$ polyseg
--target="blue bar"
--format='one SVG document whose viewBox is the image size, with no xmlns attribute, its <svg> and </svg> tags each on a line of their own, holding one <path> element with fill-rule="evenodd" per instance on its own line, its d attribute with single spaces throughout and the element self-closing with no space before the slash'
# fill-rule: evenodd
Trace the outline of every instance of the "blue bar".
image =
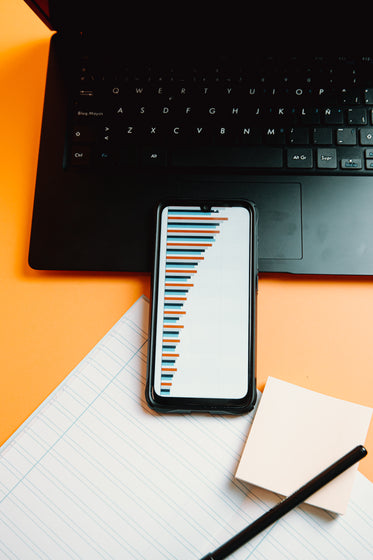
<svg viewBox="0 0 373 560">
<path fill-rule="evenodd" d="M 180 263 L 170 262 L 166 261 L 166 268 L 170 267 L 183 268 L 190 268 L 191 266 L 195 266 L 194 267 L 198 265 L 198 262 L 194 263 Z"/>
<path fill-rule="evenodd" d="M 166 254 L 170 256 L 198 256 L 205 252 L 205 249 L 198 249 L 194 250 L 190 249 L 167 249 Z"/>
<path fill-rule="evenodd" d="M 219 213 L 218 211 L 202 212 L 201 210 L 197 209 L 195 210 L 168 210 L 168 214 L 169 216 L 176 215 L 192 215 L 194 214 L 200 216 L 210 216 L 214 214 Z"/>
<path fill-rule="evenodd" d="M 172 295 L 179 295 L 184 296 L 182 295 L 187 295 L 189 290 L 175 290 L 166 288 L 165 290 L 165 294 Z"/>
<path fill-rule="evenodd" d="M 198 229 L 202 228 L 206 229 L 213 228 L 217 228 L 220 224 L 220 222 L 211 223 L 191 224 L 185 224 L 180 222 L 176 222 L 172 223 L 168 222 L 168 231 L 171 227 L 171 229 L 175 228 L 179 229 L 180 227 L 183 229 L 187 228 L 190 229 Z"/>
<path fill-rule="evenodd" d="M 182 281 L 186 282 L 190 281 L 191 277 L 189 274 L 188 276 L 182 275 L 178 276 L 174 276 L 166 274 L 165 276 L 165 280 L 167 281 L 171 280 L 176 281 Z M 181 272 L 180 274 L 182 274 Z"/>
<path fill-rule="evenodd" d="M 172 241 L 189 242 L 198 241 L 203 242 L 207 242 L 205 241 L 211 242 L 215 241 L 215 237 L 212 235 L 208 235 L 204 236 L 200 235 L 193 236 L 189 235 L 167 235 L 167 240 Z"/>
</svg>

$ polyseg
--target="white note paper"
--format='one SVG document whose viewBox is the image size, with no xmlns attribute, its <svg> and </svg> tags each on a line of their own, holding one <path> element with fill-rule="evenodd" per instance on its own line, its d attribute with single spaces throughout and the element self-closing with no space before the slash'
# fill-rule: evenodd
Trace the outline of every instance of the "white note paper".
<svg viewBox="0 0 373 560">
<path fill-rule="evenodd" d="M 115 559 L 122 560 L 196 560 L 220 545 L 278 501 L 278 496 L 257 489 L 250 490 L 234 476 L 252 419 L 252 414 L 238 417 L 203 415 L 160 415 L 148 410 L 144 397 L 149 303 L 144 297 L 134 305 L 52 394 L 0 449 L 0 560 L 35 560 Z M 373 485 L 361 475 L 357 480 L 348 511 L 341 522 L 328 515 L 318 516 L 300 507 L 268 532 L 262 534 L 233 555 L 232 559 L 331 558 L 371 559 L 373 555 Z"/>
<path fill-rule="evenodd" d="M 364 444 L 372 414 L 370 408 L 315 392 L 269 376 L 236 474 L 238 478 L 286 496 L 291 494 L 355 447 Z M 345 513 L 358 465 L 357 463 L 307 499 L 306 503 L 327 509 L 336 513 Z"/>
</svg>

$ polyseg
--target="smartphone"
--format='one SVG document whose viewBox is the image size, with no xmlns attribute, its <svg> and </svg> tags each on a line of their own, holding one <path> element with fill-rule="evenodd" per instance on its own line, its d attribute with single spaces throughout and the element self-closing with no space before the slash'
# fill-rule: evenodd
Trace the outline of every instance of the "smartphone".
<svg viewBox="0 0 373 560">
<path fill-rule="evenodd" d="M 160 412 L 180 412 L 205 411 L 237 414 L 249 411 L 256 401 L 255 349 L 257 274 L 257 216 L 254 204 L 247 201 L 208 201 L 165 202 L 158 205 L 156 219 L 156 239 L 152 291 L 152 303 L 146 389 L 146 398 L 150 407 Z"/>
</svg>

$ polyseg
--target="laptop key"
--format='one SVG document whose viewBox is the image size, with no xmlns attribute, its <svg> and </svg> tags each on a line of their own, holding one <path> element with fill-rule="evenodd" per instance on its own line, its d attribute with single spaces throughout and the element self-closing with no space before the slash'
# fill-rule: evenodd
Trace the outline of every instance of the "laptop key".
<svg viewBox="0 0 373 560">
<path fill-rule="evenodd" d="M 141 152 L 140 160 L 142 165 L 146 167 L 153 168 L 158 168 L 166 166 L 166 149 L 157 147 L 151 148 L 153 147 L 147 147 L 149 148 L 144 148 Z"/>
<path fill-rule="evenodd" d="M 311 148 L 289 148 L 287 151 L 287 166 L 290 168 L 296 168 L 311 169 L 313 166 L 313 152 Z"/>
<path fill-rule="evenodd" d="M 343 158 L 341 161 L 341 168 L 344 169 L 356 170 L 357 169 L 362 169 L 362 160 L 359 158 Z"/>
<path fill-rule="evenodd" d="M 309 132 L 307 128 L 302 128 L 298 127 L 300 128 L 291 128 L 289 132 L 289 143 L 293 145 L 300 145 L 309 144 Z"/>
<path fill-rule="evenodd" d="M 94 127 L 91 127 L 77 123 L 72 130 L 72 141 L 81 144 L 86 143 L 90 143 L 94 142 L 96 135 L 96 131 Z"/>
<path fill-rule="evenodd" d="M 364 103 L 367 104 L 372 105 L 373 103 L 373 88 L 368 88 L 364 90 Z"/>
<path fill-rule="evenodd" d="M 285 129 L 281 128 L 268 127 L 263 136 L 264 141 L 266 144 L 279 145 L 284 145 L 286 140 Z"/>
<path fill-rule="evenodd" d="M 70 155 L 70 161 L 71 165 L 78 167 L 84 167 L 88 166 L 91 162 L 91 154 L 92 156 L 91 146 L 87 145 L 79 144 L 73 144 L 71 148 Z"/>
<path fill-rule="evenodd" d="M 334 148 L 317 148 L 317 167 L 320 169 L 337 169 L 337 150 Z"/>
<path fill-rule="evenodd" d="M 325 124 L 329 125 L 333 125 L 344 124 L 344 117 L 343 110 L 340 108 L 331 108 L 329 107 L 324 109 L 323 119 Z"/>
<path fill-rule="evenodd" d="M 371 128 L 360 129 L 360 144 L 364 146 L 365 145 L 373 145 L 373 129 Z"/>
<path fill-rule="evenodd" d="M 332 145 L 333 143 L 333 130 L 330 128 L 320 127 L 316 127 L 312 129 L 313 143 L 316 145 Z"/>
<path fill-rule="evenodd" d="M 354 128 L 338 128 L 336 134 L 336 140 L 338 145 L 356 145 L 356 129 Z"/>
<path fill-rule="evenodd" d="M 283 168 L 283 149 L 270 146 L 266 147 L 260 146 L 239 146 L 235 147 L 221 146 L 205 146 L 197 149 L 195 148 L 184 147 L 171 150 L 170 155 L 170 165 L 174 167 L 208 167 L 253 168 Z"/>
<path fill-rule="evenodd" d="M 367 113 L 365 108 L 353 107 L 354 108 L 349 108 L 347 112 L 347 120 L 348 124 L 353 125 L 366 125 L 368 121 L 367 117 Z"/>
</svg>

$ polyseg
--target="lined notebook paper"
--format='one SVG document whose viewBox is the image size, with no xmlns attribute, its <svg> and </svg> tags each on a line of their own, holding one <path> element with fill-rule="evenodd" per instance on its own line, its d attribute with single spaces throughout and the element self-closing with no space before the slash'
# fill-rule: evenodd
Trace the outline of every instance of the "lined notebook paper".
<svg viewBox="0 0 373 560">
<path fill-rule="evenodd" d="M 279 500 L 276 495 L 248 486 L 233 477 L 251 424 L 253 414 L 236 417 L 204 415 L 160 415 L 148 410 L 144 398 L 149 302 L 142 296 L 53 393 L 0 449 L 0 559 L 46 559 L 194 560 L 217 547 Z M 352 559 L 367 560 L 373 558 L 373 485 L 358 472 L 347 513 L 338 519 L 309 505 L 298 508 L 233 555 L 237 559 Z"/>
</svg>

